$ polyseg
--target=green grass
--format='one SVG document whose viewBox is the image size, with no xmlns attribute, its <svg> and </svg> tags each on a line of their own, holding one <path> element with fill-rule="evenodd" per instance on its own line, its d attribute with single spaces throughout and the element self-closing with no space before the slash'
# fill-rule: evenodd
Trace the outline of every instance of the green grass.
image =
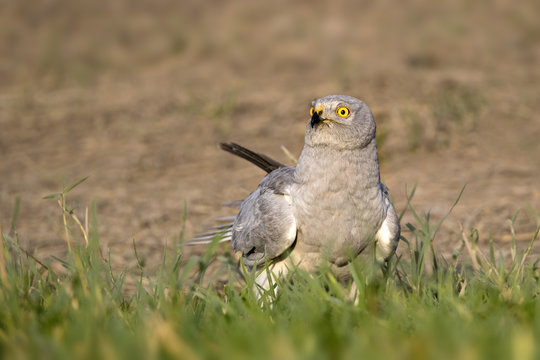
<svg viewBox="0 0 540 360">
<path fill-rule="evenodd" d="M 479 358 L 528 359 L 540 357 L 536 339 L 540 336 L 539 274 L 536 263 L 527 259 L 531 247 L 519 252 L 514 241 L 511 249 L 512 259 L 510 263 L 502 261 L 493 247 L 487 257 L 478 251 L 477 233 L 464 234 L 462 252 L 447 260 L 435 254 L 432 246 L 440 224 L 431 225 L 429 215 L 419 215 L 410 207 L 416 223 L 406 225 L 413 235 L 404 240 L 411 256 L 394 259 L 384 267 L 358 259 L 351 266 L 355 285 L 341 286 L 328 271 L 308 275 L 297 268 L 288 280 L 278 280 L 280 287 L 279 295 L 270 292 L 258 300 L 253 290 L 253 277 L 245 272 L 246 281 L 241 283 L 232 256 L 214 242 L 202 256 L 185 258 L 179 235 L 164 252 L 158 271 L 150 276 L 140 261 L 138 274 L 115 273 L 109 259 L 100 252 L 95 210 L 81 221 L 67 205 L 66 197 L 73 185 L 48 198 L 57 200 L 65 225 L 66 246 L 70 249 L 65 259 L 38 260 L 21 248 L 16 233 L 17 206 L 9 233 L 2 233 L 0 251 L 0 359 L 97 359 L 127 358 L 132 359 L 255 359 L 429 359 L 474 359 Z M 217 265 L 229 279 L 224 285 L 209 286 L 207 268 Z M 139 285 L 127 292 L 125 283 L 131 275 Z M 53 271 L 55 261 L 63 266 L 62 271 Z M 436 265 L 426 271 L 427 263 Z"/>
</svg>

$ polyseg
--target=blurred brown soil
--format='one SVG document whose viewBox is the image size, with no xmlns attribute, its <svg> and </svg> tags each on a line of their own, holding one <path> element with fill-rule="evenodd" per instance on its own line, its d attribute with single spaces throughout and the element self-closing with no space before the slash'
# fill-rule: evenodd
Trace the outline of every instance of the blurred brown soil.
<svg viewBox="0 0 540 360">
<path fill-rule="evenodd" d="M 397 3 L 384 1 L 346 2 L 300 1 L 296 2 L 198 1 L 110 2 L 45 0 L 33 2 L 3 2 L 0 6 L 0 191 L 0 226 L 7 233 L 16 196 L 22 200 L 16 229 L 22 245 L 41 259 L 66 253 L 60 210 L 55 202 L 41 197 L 60 190 L 64 178 L 67 184 L 89 175 L 89 179 L 70 193 L 67 201 L 83 219 L 85 207 L 97 203 L 100 241 L 118 268 L 134 268 L 133 239 L 149 265 L 156 265 L 163 249 L 182 229 L 184 207 L 187 211 L 186 238 L 210 225 L 216 217 L 232 214 L 219 204 L 244 197 L 257 186 L 264 172 L 217 149 L 219 141 L 234 141 L 291 164 L 281 147 L 298 156 L 303 144 L 303 134 L 311 99 L 336 92 L 362 98 L 373 110 L 378 128 L 383 177 L 399 212 L 405 209 L 407 194 L 417 184 L 413 205 L 420 214 L 430 212 L 434 224 L 445 214 L 466 184 L 463 196 L 437 236 L 436 245 L 446 255 L 460 244 L 462 230 L 478 229 L 482 245 L 491 237 L 507 253 L 511 237 L 508 219 L 520 209 L 515 226 L 520 247 L 527 245 L 540 221 L 540 30 L 538 1 L 447 1 L 434 3 L 418 0 Z M 407 211 L 402 224 L 414 221 Z M 405 238 L 415 238 L 403 225 Z"/>
</svg>

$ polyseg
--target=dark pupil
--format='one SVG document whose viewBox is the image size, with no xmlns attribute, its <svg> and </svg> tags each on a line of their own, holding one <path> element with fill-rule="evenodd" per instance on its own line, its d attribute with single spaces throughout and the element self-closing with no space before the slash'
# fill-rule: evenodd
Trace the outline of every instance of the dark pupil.
<svg viewBox="0 0 540 360">
<path fill-rule="evenodd" d="M 341 111 L 342 116 L 343 115 L 345 115 L 345 111 L 343 108 Z"/>
</svg>

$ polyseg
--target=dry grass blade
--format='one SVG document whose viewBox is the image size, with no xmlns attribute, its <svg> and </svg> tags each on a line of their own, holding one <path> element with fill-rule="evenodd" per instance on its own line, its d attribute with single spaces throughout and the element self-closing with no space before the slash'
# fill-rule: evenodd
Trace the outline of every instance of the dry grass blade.
<svg viewBox="0 0 540 360">
<path fill-rule="evenodd" d="M 478 255 L 476 247 L 473 247 L 469 240 L 469 238 L 465 233 L 464 229 L 462 228 L 461 234 L 462 240 L 472 262 L 472 264 L 475 270 L 481 270 L 481 267 L 478 259 Z"/>
<path fill-rule="evenodd" d="M 281 149 L 290 160 L 295 164 L 297 164 L 298 160 L 285 146 L 281 145 Z"/>
<path fill-rule="evenodd" d="M 85 225 L 84 227 L 81 222 L 78 218 L 74 213 L 69 211 L 64 207 L 63 203 L 59 198 L 57 201 L 59 205 L 63 212 L 64 220 L 64 224 L 66 231 L 66 237 L 68 240 L 68 246 L 71 250 L 70 244 L 71 240 L 67 226 L 67 221 L 66 223 L 65 216 L 67 214 L 73 219 L 80 229 L 84 239 L 86 247 L 88 247 L 89 243 L 88 236 L 88 218 L 87 220 L 88 212 L 88 208 L 86 208 L 86 212 Z"/>
</svg>

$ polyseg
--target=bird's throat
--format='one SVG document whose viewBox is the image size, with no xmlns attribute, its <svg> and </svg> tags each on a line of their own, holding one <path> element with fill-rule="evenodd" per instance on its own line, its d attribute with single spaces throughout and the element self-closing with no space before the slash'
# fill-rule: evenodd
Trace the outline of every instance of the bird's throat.
<svg viewBox="0 0 540 360">
<path fill-rule="evenodd" d="M 326 184 L 332 188 L 332 183 L 338 184 L 342 183 L 357 184 L 361 187 L 375 187 L 379 186 L 380 179 L 377 150 L 375 141 L 371 141 L 366 147 L 350 149 L 336 149 L 326 146 L 305 146 L 301 154 L 296 167 L 294 176 L 296 183 L 310 183 L 312 182 Z"/>
</svg>

